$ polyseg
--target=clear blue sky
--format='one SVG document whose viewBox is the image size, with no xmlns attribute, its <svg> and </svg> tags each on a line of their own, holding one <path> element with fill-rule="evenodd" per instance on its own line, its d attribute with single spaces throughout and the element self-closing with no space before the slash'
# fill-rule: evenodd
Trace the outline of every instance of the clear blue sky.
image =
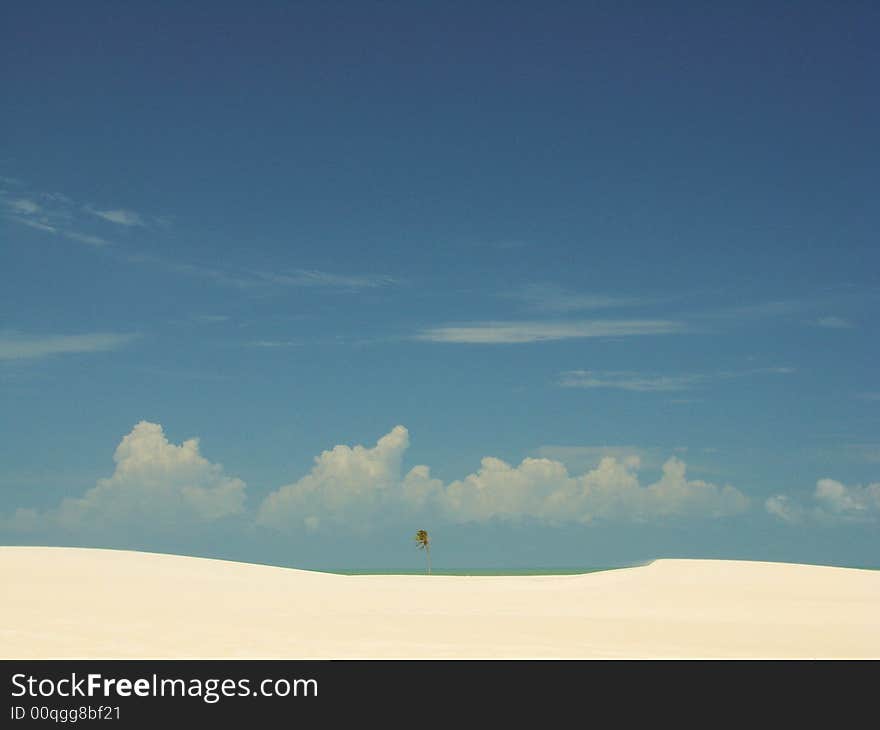
<svg viewBox="0 0 880 730">
<path fill-rule="evenodd" d="M 560 3 L 63 3 L 29 2 L 6 6 L 0 19 L 0 70 L 6 102 L 0 129 L 0 542 L 133 547 L 316 567 L 418 567 L 410 535 L 423 526 L 434 535 L 437 566 L 606 566 L 666 556 L 712 556 L 862 565 L 880 564 L 879 224 L 880 8 L 874 3 Z"/>
</svg>

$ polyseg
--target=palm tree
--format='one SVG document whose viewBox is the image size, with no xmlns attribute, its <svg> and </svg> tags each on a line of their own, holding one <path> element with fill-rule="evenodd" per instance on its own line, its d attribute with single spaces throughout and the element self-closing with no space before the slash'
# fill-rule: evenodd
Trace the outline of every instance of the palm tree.
<svg viewBox="0 0 880 730">
<path fill-rule="evenodd" d="M 430 539 L 426 530 L 418 530 L 415 536 L 415 539 L 418 549 L 423 549 L 426 551 L 427 565 L 427 574 L 431 574 L 430 547 Z"/>
</svg>

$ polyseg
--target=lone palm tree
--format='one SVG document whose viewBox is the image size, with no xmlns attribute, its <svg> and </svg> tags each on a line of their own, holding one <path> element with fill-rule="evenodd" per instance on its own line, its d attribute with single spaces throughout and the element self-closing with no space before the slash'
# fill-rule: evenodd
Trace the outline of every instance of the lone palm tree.
<svg viewBox="0 0 880 730">
<path fill-rule="evenodd" d="M 418 549 L 423 549 L 426 551 L 427 565 L 427 574 L 431 574 L 430 547 L 430 539 L 426 530 L 418 530 L 415 536 L 416 545 Z"/>
</svg>

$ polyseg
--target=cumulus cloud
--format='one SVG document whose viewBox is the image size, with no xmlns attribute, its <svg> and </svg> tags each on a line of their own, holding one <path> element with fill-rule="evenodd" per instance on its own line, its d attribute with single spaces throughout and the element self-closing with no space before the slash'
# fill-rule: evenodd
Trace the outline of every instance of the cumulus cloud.
<svg viewBox="0 0 880 730">
<path fill-rule="evenodd" d="M 18 510 L 11 519 L 12 526 L 22 530 L 35 529 L 48 525 L 74 532 L 92 534 L 114 528 L 135 526 L 142 529 L 159 529 L 210 522 L 241 513 L 244 509 L 245 485 L 243 481 L 225 474 L 222 465 L 208 461 L 200 452 L 198 439 L 189 439 L 178 445 L 169 442 L 160 424 L 141 421 L 121 441 L 114 453 L 115 469 L 111 477 L 101 479 L 80 497 L 64 499 L 57 508 L 41 513 L 31 510 Z"/>
<path fill-rule="evenodd" d="M 765 501 L 765 509 L 771 514 L 787 523 L 799 523 L 807 521 L 832 522 L 874 522 L 880 520 L 880 483 L 848 486 L 836 480 L 824 478 L 818 480 L 809 505 L 805 506 L 785 495 L 776 495 Z"/>
<path fill-rule="evenodd" d="M 315 463 L 310 473 L 297 481 L 283 486 L 263 500 L 257 516 L 258 523 L 278 528 L 305 525 L 314 530 L 321 521 L 339 523 L 359 521 L 381 506 L 389 491 L 399 484 L 402 457 L 409 444 L 409 433 L 403 426 L 396 426 L 372 447 L 338 445 L 315 458 Z"/>
<path fill-rule="evenodd" d="M 371 448 L 338 446 L 319 455 L 309 475 L 270 494 L 259 508 L 259 523 L 281 529 L 313 528 L 321 524 L 363 523 L 390 515 L 429 510 L 453 522 L 480 522 L 496 519 L 514 521 L 533 519 L 551 523 L 573 522 L 588 523 L 598 520 L 650 521 L 678 517 L 718 517 L 740 513 L 749 507 L 747 497 L 731 486 L 721 486 L 687 478 L 685 462 L 673 457 L 664 463 L 660 480 L 643 487 L 638 479 L 639 459 L 635 456 L 602 458 L 593 469 L 574 477 L 561 462 L 546 458 L 526 458 L 517 466 L 493 457 L 484 457 L 477 471 L 447 484 L 432 476 L 428 466 L 418 465 L 402 475 L 401 460 L 410 440 L 406 429 L 398 425 Z"/>
<path fill-rule="evenodd" d="M 114 453 L 115 470 L 79 497 L 65 498 L 57 507 L 43 511 L 21 509 L 1 522 L 3 527 L 27 532 L 47 529 L 75 535 L 111 534 L 120 530 L 164 533 L 192 529 L 238 516 L 258 526 L 284 532 L 312 532 L 327 529 L 360 530 L 427 515 L 453 523 L 516 522 L 528 521 L 548 524 L 610 522 L 657 522 L 688 518 L 716 518 L 740 514 L 749 507 L 749 499 L 737 489 L 689 478 L 685 462 L 674 456 L 664 461 L 659 479 L 645 484 L 639 477 L 641 462 L 637 454 L 605 455 L 582 473 L 572 474 L 563 463 L 549 458 L 526 458 L 516 465 L 487 455 L 476 471 L 449 482 L 434 477 L 427 465 L 417 465 L 404 472 L 403 460 L 409 444 L 409 433 L 402 425 L 393 428 L 373 445 L 338 445 L 317 456 L 309 473 L 267 495 L 255 512 L 245 512 L 246 484 L 200 454 L 199 439 L 188 439 L 179 444 L 170 442 L 159 424 L 141 421 L 122 439 Z M 872 492 L 841 492 L 829 484 L 822 488 L 822 498 L 839 511 L 856 511 L 855 505 L 878 497 Z"/>
<path fill-rule="evenodd" d="M 880 514 L 880 483 L 875 483 L 862 486 L 847 486 L 835 480 L 826 478 L 818 480 L 815 492 L 815 498 L 825 510 L 832 514 L 857 518 L 867 518 L 876 519 Z"/>
</svg>

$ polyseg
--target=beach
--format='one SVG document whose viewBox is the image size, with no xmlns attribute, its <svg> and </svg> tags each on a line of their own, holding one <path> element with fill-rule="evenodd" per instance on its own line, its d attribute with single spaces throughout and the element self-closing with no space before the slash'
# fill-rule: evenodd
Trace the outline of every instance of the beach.
<svg viewBox="0 0 880 730">
<path fill-rule="evenodd" d="M 38 547 L 0 547 L 0 575 L 5 589 L 0 615 L 0 658 L 287 658 L 291 659 L 418 658 L 880 658 L 880 571 L 794 564 L 719 560 L 660 559 L 644 566 L 573 575 L 488 576 L 343 575 L 209 559 L 127 551 Z"/>
</svg>

